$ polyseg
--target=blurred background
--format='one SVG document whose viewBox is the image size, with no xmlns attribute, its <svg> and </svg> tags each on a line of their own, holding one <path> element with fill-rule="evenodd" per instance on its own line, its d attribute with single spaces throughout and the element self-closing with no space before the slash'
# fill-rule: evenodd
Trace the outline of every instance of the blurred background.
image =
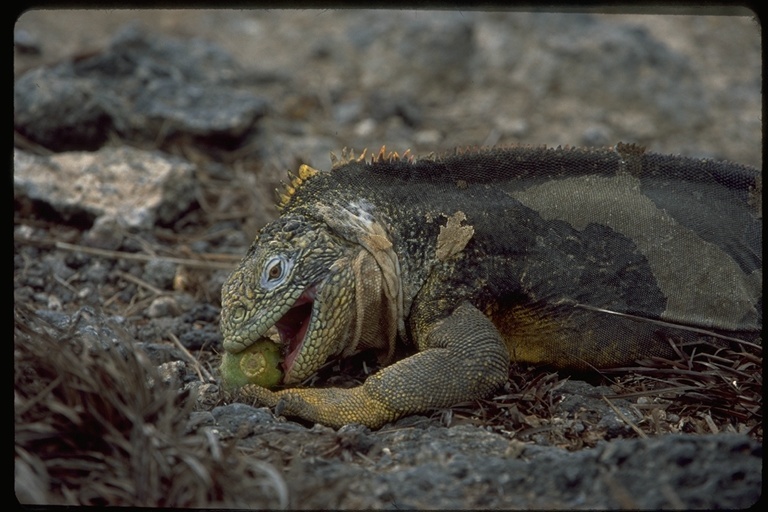
<svg viewBox="0 0 768 512">
<path fill-rule="evenodd" d="M 34 67 L 104 50 L 119 31 L 132 24 L 179 39 L 210 41 L 232 56 L 241 70 L 229 79 L 267 101 L 269 110 L 259 123 L 258 148 L 260 158 L 269 166 L 292 167 L 294 157 L 320 168 L 328 168 L 328 152 L 343 147 L 409 149 L 418 154 L 464 146 L 522 143 L 527 144 L 612 146 L 620 141 L 641 143 L 654 151 L 726 159 L 761 167 L 761 62 L 759 25 L 748 10 L 728 11 L 729 16 L 713 15 L 713 11 L 689 11 L 681 15 L 645 14 L 391 10 L 35 10 L 24 13 L 15 26 L 15 77 Z"/>
</svg>

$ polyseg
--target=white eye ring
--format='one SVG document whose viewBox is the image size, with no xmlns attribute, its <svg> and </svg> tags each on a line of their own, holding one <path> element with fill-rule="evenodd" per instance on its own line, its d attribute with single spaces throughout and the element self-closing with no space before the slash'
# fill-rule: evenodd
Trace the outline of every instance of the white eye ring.
<svg viewBox="0 0 768 512">
<path fill-rule="evenodd" d="M 290 273 L 293 266 L 293 259 L 281 254 L 269 259 L 264 265 L 260 280 L 260 284 L 265 290 L 270 290 L 282 284 Z"/>
</svg>

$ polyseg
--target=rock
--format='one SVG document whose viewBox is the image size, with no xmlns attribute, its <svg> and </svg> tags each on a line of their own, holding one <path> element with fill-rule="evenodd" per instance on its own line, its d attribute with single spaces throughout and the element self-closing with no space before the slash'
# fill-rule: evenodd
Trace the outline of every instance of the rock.
<svg viewBox="0 0 768 512">
<path fill-rule="evenodd" d="M 215 146 L 236 147 L 252 129 L 257 120 L 266 112 L 267 102 L 236 83 L 242 74 L 236 62 L 225 52 L 214 45 L 201 40 L 180 40 L 146 33 L 135 27 L 128 27 L 117 34 L 106 51 L 80 60 L 67 61 L 55 66 L 35 69 L 21 76 L 14 85 L 14 125 L 20 133 L 34 142 L 54 151 L 94 150 L 104 145 L 111 131 L 127 139 L 159 143 L 173 135 L 192 135 L 196 140 Z"/>
<path fill-rule="evenodd" d="M 169 290 L 173 289 L 173 283 L 177 270 L 177 265 L 171 261 L 160 259 L 148 261 L 144 267 L 142 279 L 160 289 Z"/>
<path fill-rule="evenodd" d="M 220 406 L 213 408 L 211 412 L 215 420 L 218 427 L 230 434 L 236 433 L 242 428 L 246 428 L 261 424 L 273 425 L 277 423 L 275 417 L 265 408 L 258 408 L 248 405 L 240 403 L 234 403 L 226 405 Z M 301 430 L 301 427 L 294 425 L 295 428 Z"/>
<path fill-rule="evenodd" d="M 146 315 L 150 318 L 157 318 L 174 316 L 179 314 L 180 310 L 177 302 L 173 296 L 159 296 L 152 301 L 146 311 Z"/>
<path fill-rule="evenodd" d="M 14 30 L 14 48 L 16 52 L 33 55 L 39 55 L 41 52 L 40 41 L 34 34 L 22 29 Z"/>
<path fill-rule="evenodd" d="M 91 227 L 98 218 L 109 218 L 123 228 L 148 229 L 156 224 L 169 225 L 194 202 L 197 185 L 193 165 L 158 152 L 148 152 L 126 147 L 116 148 L 105 148 L 94 153 L 80 152 L 63 153 L 45 157 L 33 155 L 20 150 L 14 151 L 14 197 L 26 197 L 35 203 L 45 205 L 65 221 Z"/>
<path fill-rule="evenodd" d="M 34 142 L 54 151 L 81 150 L 95 150 L 105 143 L 120 115 L 117 99 L 105 91 L 110 90 L 106 86 L 102 92 L 94 81 L 75 76 L 68 66 L 62 68 L 37 68 L 20 77 L 14 85 L 14 126 L 20 133 Z"/>
</svg>

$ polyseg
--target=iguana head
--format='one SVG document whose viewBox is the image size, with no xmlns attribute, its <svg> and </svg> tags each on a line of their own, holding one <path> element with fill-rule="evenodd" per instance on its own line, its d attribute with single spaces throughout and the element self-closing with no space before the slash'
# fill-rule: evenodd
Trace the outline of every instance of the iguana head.
<svg viewBox="0 0 768 512">
<path fill-rule="evenodd" d="M 354 302 L 355 284 L 349 261 L 350 247 L 321 226 L 301 217 L 283 217 L 264 227 L 239 266 L 229 277 L 222 287 L 221 329 L 224 337 L 224 349 L 233 353 L 240 352 L 262 337 L 273 326 L 277 328 L 283 348 L 284 383 L 289 384 L 301 381 L 317 370 L 329 356 L 341 352 L 347 340 L 338 334 L 348 332 L 354 320 Z"/>
<path fill-rule="evenodd" d="M 403 295 L 399 263 L 387 226 L 386 216 L 363 197 L 344 197 L 345 187 L 330 179 L 343 171 L 354 174 L 364 158 L 365 152 L 358 158 L 352 153 L 342 152 L 342 161 L 335 160 L 334 170 L 326 174 L 303 164 L 279 196 L 280 218 L 264 227 L 241 263 L 222 287 L 221 327 L 226 351 L 237 354 L 260 340 L 273 325 L 279 333 L 283 352 L 284 384 L 298 383 L 313 373 L 332 355 L 349 355 L 362 349 L 378 349 L 385 360 L 393 355 L 397 334 L 404 335 Z M 387 154 L 383 148 L 374 161 L 382 162 L 401 158 L 396 154 Z M 411 158 L 407 151 L 403 158 Z"/>
<path fill-rule="evenodd" d="M 300 382 L 319 368 L 329 356 L 341 352 L 348 341 L 350 329 L 354 327 L 355 288 L 354 277 L 350 262 L 354 249 L 350 244 L 332 234 L 323 226 L 301 216 L 283 217 L 264 227 L 244 258 L 222 287 L 222 301 L 221 324 L 225 350 L 231 353 L 240 352 L 255 342 L 275 325 L 280 336 L 283 352 L 284 384 Z"/>
</svg>

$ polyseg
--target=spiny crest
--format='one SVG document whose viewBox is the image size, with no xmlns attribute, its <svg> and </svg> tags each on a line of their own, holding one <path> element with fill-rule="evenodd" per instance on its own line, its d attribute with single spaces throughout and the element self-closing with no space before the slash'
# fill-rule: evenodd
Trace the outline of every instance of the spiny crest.
<svg viewBox="0 0 768 512">
<path fill-rule="evenodd" d="M 645 153 L 647 149 L 645 146 L 635 143 L 628 143 L 618 142 L 614 148 L 616 152 L 622 155 L 631 156 L 639 156 Z"/>
<path fill-rule="evenodd" d="M 319 172 L 319 171 L 303 163 L 299 168 L 298 172 L 298 176 L 293 175 L 289 170 L 288 173 L 288 183 L 281 182 L 282 190 L 276 189 L 277 208 L 282 211 L 287 205 L 300 186 L 307 180 Z"/>
<path fill-rule="evenodd" d="M 394 151 L 387 152 L 386 146 L 382 146 L 377 154 L 371 153 L 370 158 L 366 148 L 358 156 L 354 149 L 342 148 L 341 159 L 332 152 L 330 153 L 331 169 L 335 170 L 351 163 L 366 163 L 371 165 L 401 161 L 413 163 L 416 159 L 408 148 L 402 155 Z M 451 156 L 458 156 L 476 154 L 514 148 L 519 149 L 585 152 L 602 150 L 567 146 L 552 148 L 545 146 L 522 145 L 506 146 L 477 146 L 456 147 L 453 152 L 441 155 L 433 153 L 418 158 L 419 161 L 426 161 L 439 162 Z M 299 169 L 297 177 L 288 171 L 288 183 L 282 182 L 282 189 L 275 190 L 278 209 L 282 210 L 287 206 L 298 189 L 305 181 L 321 172 L 303 163 Z M 642 154 L 645 150 L 642 146 L 622 143 L 611 149 L 623 154 L 632 155 Z"/>
<path fill-rule="evenodd" d="M 377 154 L 369 153 L 365 148 L 358 156 L 354 149 L 342 148 L 341 159 L 332 152 L 330 154 L 332 171 L 350 163 L 367 163 L 371 165 L 401 161 L 412 163 L 417 160 L 424 161 L 439 162 L 451 157 L 484 153 L 508 149 L 561 151 L 576 152 L 589 152 L 614 151 L 627 156 L 642 155 L 647 148 L 636 144 L 619 143 L 614 148 L 588 148 L 565 146 L 549 147 L 545 145 L 537 145 L 483 146 L 479 145 L 454 148 L 453 152 L 441 154 L 432 153 L 416 158 L 408 149 L 401 155 L 394 151 L 387 152 L 386 146 L 382 146 Z M 321 172 L 303 163 L 299 169 L 297 177 L 288 171 L 288 183 L 282 182 L 282 190 L 276 189 L 276 198 L 278 209 L 283 210 L 288 204 L 298 189 L 306 180 Z"/>
<path fill-rule="evenodd" d="M 378 154 L 372 154 L 370 160 L 370 164 L 382 163 L 386 163 L 403 160 L 401 161 L 413 162 L 414 156 L 410 153 L 410 149 L 406 150 L 402 156 L 394 151 L 387 152 L 385 146 L 382 146 Z M 352 162 L 356 162 L 360 163 L 366 161 L 366 157 L 367 149 L 364 149 L 360 155 L 356 157 L 354 149 L 343 148 L 340 160 L 332 151 L 330 155 L 332 164 L 332 170 Z"/>
<path fill-rule="evenodd" d="M 300 186 L 308 179 L 321 172 L 303 163 L 299 168 L 298 176 L 293 175 L 289 170 L 288 175 L 288 183 L 281 182 L 282 189 L 275 189 L 277 208 L 282 211 L 286 207 Z M 330 154 L 332 165 L 331 169 L 334 170 L 346 164 L 353 162 L 366 163 L 367 149 L 365 149 L 357 156 L 354 150 L 345 148 L 342 149 L 341 159 L 332 152 Z M 382 146 L 378 154 L 372 154 L 369 160 L 369 164 L 385 163 L 397 161 L 401 161 L 413 162 L 414 156 L 410 153 L 410 149 L 405 151 L 402 156 L 396 152 L 387 152 L 385 146 Z"/>
</svg>

